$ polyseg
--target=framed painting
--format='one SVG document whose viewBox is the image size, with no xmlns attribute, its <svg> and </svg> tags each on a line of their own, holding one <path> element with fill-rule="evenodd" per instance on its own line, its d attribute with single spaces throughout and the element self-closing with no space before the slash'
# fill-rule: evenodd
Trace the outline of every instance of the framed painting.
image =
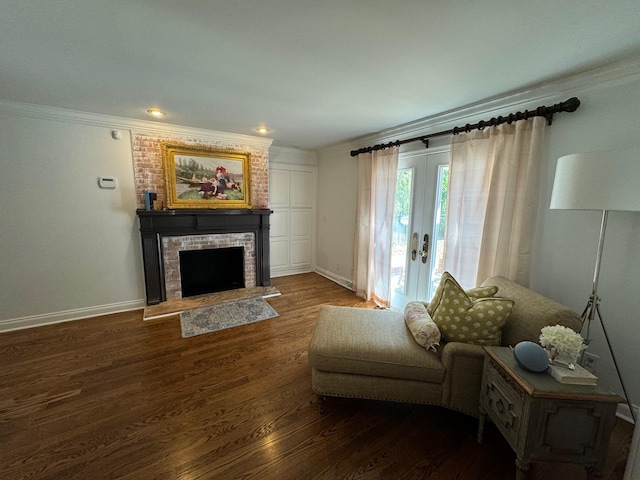
<svg viewBox="0 0 640 480">
<path fill-rule="evenodd" d="M 249 153 L 203 147 L 196 147 L 177 144 L 163 143 L 162 150 L 167 207 L 171 209 L 188 208 L 251 208 L 251 184 L 250 157 Z"/>
</svg>

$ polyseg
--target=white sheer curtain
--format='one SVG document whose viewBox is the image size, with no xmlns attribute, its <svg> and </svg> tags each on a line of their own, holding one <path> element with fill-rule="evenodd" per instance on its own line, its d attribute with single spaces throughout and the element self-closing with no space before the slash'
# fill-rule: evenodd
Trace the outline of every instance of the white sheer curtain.
<svg viewBox="0 0 640 480">
<path fill-rule="evenodd" d="M 390 306 L 391 256 L 393 214 L 395 201 L 399 147 L 392 148 L 358 155 L 358 194 L 356 218 L 356 229 L 354 251 L 354 284 L 357 295 L 385 307 Z"/>
<path fill-rule="evenodd" d="M 535 227 L 539 196 L 540 158 L 546 120 L 540 116 L 535 118 L 452 136 L 445 250 L 445 268 L 466 288 L 477 286 L 487 278 L 494 275 L 502 275 L 524 286 L 529 285 L 531 245 Z"/>
</svg>

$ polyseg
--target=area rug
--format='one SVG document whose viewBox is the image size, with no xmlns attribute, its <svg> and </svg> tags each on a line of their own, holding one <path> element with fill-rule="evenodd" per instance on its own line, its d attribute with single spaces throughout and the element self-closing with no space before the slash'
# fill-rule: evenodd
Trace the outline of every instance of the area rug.
<svg viewBox="0 0 640 480">
<path fill-rule="evenodd" d="M 277 312 L 260 296 L 230 301 L 185 311 L 180 314 L 182 337 L 186 338 L 265 320 L 279 316 Z"/>
</svg>

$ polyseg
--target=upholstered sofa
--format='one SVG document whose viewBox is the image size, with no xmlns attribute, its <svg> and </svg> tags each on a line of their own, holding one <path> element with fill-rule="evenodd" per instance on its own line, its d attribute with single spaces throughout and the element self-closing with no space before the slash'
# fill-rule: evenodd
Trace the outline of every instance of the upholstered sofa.
<svg viewBox="0 0 640 480">
<path fill-rule="evenodd" d="M 440 343 L 435 352 L 427 349 L 417 343 L 406 324 L 404 312 L 349 307 L 325 306 L 320 310 L 309 348 L 309 359 L 312 375 L 312 389 L 321 397 L 343 397 L 438 405 L 478 417 L 478 405 L 484 355 L 482 345 L 453 341 Z M 582 321 L 577 313 L 558 303 L 502 277 L 494 277 L 484 281 L 483 286 L 498 286 L 496 297 L 513 299 L 512 310 L 501 330 L 503 346 L 514 346 L 521 341 L 538 341 L 541 329 L 545 326 L 558 324 L 580 331 Z"/>
</svg>

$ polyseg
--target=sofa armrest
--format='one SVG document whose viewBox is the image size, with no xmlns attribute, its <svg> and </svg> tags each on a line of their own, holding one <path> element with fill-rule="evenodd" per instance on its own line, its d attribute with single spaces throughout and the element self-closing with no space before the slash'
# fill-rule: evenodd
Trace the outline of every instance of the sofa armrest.
<svg viewBox="0 0 640 480">
<path fill-rule="evenodd" d="M 522 341 L 529 341 L 538 342 L 541 329 L 546 326 L 555 325 L 561 325 L 572 329 L 579 333 L 582 327 L 582 319 L 576 312 L 561 304 L 503 277 L 492 277 L 483 282 L 483 286 L 493 285 L 498 287 L 497 297 L 511 298 L 514 302 L 512 313 L 506 323 L 502 328 L 502 346 L 513 346 Z"/>
<path fill-rule="evenodd" d="M 450 342 L 443 345 L 441 360 L 446 372 L 443 384 L 443 405 L 450 408 L 478 417 L 479 413 L 478 408 L 482 374 L 485 354 L 483 346 L 457 342 Z"/>
</svg>

